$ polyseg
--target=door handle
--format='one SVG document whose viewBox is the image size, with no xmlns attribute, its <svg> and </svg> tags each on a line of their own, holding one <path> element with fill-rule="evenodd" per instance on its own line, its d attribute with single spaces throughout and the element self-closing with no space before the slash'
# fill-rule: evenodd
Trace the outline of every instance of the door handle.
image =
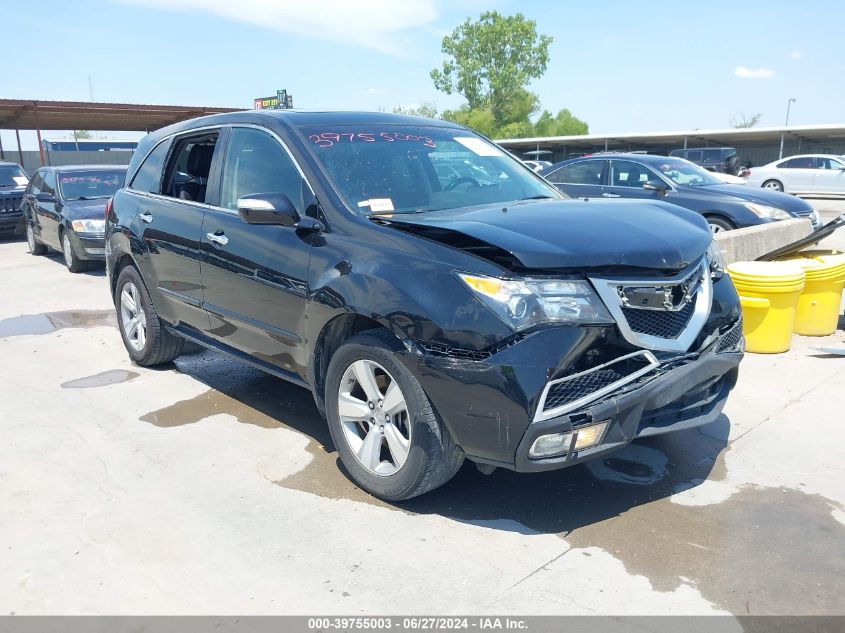
<svg viewBox="0 0 845 633">
<path fill-rule="evenodd" d="M 147 223 L 151 223 L 154 219 L 152 214 L 148 211 L 144 211 L 138 216 L 143 222 Z"/>
<path fill-rule="evenodd" d="M 620 194 L 610 193 L 603 193 L 602 196 L 606 198 L 617 198 L 621 197 Z"/>
<path fill-rule="evenodd" d="M 216 233 L 207 233 L 206 236 L 209 241 L 221 247 L 226 245 L 229 241 L 225 234 L 221 232 Z"/>
</svg>

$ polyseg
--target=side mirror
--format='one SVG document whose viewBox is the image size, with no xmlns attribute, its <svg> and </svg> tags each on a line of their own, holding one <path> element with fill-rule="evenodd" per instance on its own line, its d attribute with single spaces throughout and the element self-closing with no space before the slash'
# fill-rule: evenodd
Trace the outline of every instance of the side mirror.
<svg viewBox="0 0 845 633">
<path fill-rule="evenodd" d="M 36 200 L 40 202 L 51 203 L 55 203 L 56 199 L 53 194 L 45 193 L 37 193 L 36 196 Z"/>
<path fill-rule="evenodd" d="M 293 226 L 301 219 L 291 200 L 284 193 L 261 193 L 247 195 L 237 200 L 237 207 L 240 217 L 248 224 L 262 225 Z"/>
<path fill-rule="evenodd" d="M 647 191 L 653 191 L 660 195 L 666 195 L 668 189 L 667 185 L 663 182 L 659 180 L 649 180 L 643 184 L 643 189 Z"/>
</svg>

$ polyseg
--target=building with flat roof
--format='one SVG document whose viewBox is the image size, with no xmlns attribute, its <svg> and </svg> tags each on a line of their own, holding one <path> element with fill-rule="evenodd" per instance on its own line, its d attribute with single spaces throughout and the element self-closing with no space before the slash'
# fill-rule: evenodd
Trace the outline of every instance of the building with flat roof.
<svg viewBox="0 0 845 633">
<path fill-rule="evenodd" d="M 845 124 L 828 124 L 779 127 L 739 128 L 640 133 L 596 134 L 572 136 L 545 137 L 496 140 L 499 145 L 521 158 L 531 158 L 535 156 L 553 162 L 602 151 L 645 151 L 649 153 L 667 154 L 673 149 L 729 146 L 735 148 L 742 164 L 762 165 L 778 159 L 783 145 L 782 156 L 807 153 L 845 154 Z"/>
</svg>

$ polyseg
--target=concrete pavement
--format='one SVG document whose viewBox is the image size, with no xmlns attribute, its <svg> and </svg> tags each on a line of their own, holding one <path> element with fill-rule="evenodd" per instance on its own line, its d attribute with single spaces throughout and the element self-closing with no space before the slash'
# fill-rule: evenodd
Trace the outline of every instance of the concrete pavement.
<svg viewBox="0 0 845 633">
<path fill-rule="evenodd" d="M 842 330 L 824 339 L 795 338 L 792 352 L 776 356 L 749 355 L 742 365 L 740 381 L 720 421 L 708 427 L 637 442 L 610 458 L 550 474 L 520 475 L 501 470 L 484 477 L 469 463 L 448 486 L 410 502 L 386 505 L 362 493 L 342 475 L 325 426 L 307 392 L 210 352 L 187 355 L 161 370 L 132 366 L 117 333 L 103 270 L 71 276 L 58 257 L 31 257 L 23 240 L 0 243 L 0 613 L 29 614 L 317 614 L 490 614 L 769 614 L 845 614 L 845 466 L 842 461 L 845 358 L 826 356 L 813 348 L 845 344 Z"/>
</svg>

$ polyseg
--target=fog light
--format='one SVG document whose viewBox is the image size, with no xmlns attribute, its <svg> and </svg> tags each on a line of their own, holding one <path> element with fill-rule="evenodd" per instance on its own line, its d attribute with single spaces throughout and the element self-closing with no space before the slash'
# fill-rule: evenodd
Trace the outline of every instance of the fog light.
<svg viewBox="0 0 845 633">
<path fill-rule="evenodd" d="M 539 436 L 533 443 L 529 451 L 529 457 L 539 458 L 552 456 L 566 453 L 569 449 L 571 442 L 572 433 L 556 433 Z"/>
<path fill-rule="evenodd" d="M 575 444 L 573 450 L 578 451 L 594 446 L 600 443 L 603 437 L 609 421 L 605 421 L 588 426 L 578 429 Z"/>
</svg>

